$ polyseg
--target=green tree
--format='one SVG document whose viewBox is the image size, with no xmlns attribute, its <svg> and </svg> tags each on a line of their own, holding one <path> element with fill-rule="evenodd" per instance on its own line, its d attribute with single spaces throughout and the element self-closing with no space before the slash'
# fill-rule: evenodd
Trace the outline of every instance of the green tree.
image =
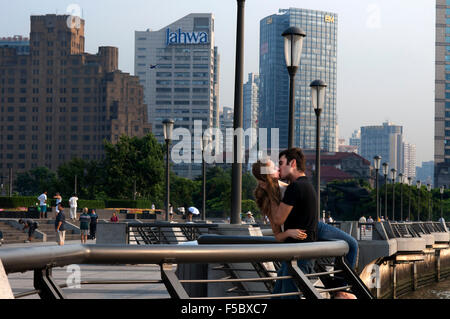
<svg viewBox="0 0 450 319">
<path fill-rule="evenodd" d="M 15 188 L 20 195 L 25 196 L 37 196 L 46 190 L 50 194 L 54 194 L 57 190 L 57 182 L 58 182 L 56 174 L 48 169 L 47 167 L 38 167 L 36 168 L 24 173 L 19 173 L 15 181 Z"/>
<path fill-rule="evenodd" d="M 105 183 L 104 185 L 105 191 L 111 198 L 124 199 L 128 199 L 133 198 L 134 183 L 136 182 L 136 189 L 138 194 L 138 198 L 148 199 L 157 202 L 161 201 L 164 191 L 164 173 L 165 169 L 162 145 L 158 144 L 152 133 L 142 138 L 122 136 L 116 145 L 105 141 L 105 150 L 106 156 L 104 161 Z"/>
</svg>

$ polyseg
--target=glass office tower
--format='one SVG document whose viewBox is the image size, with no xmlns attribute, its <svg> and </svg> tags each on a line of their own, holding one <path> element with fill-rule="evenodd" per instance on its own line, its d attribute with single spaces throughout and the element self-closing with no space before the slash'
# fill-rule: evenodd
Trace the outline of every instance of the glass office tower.
<svg viewBox="0 0 450 319">
<path fill-rule="evenodd" d="M 279 145 L 281 149 L 286 148 L 288 144 L 289 86 L 289 77 L 284 58 L 284 40 L 281 35 L 288 27 L 295 26 L 304 30 L 307 35 L 304 41 L 302 56 L 300 66 L 296 76 L 295 101 L 295 145 L 305 149 L 315 149 L 316 141 L 316 117 L 311 102 L 310 82 L 319 78 L 328 84 L 326 101 L 321 118 L 321 149 L 328 151 L 337 151 L 336 135 L 337 117 L 336 113 L 337 97 L 337 41 L 338 17 L 335 13 L 303 9 L 292 8 L 288 9 L 280 9 L 278 14 L 272 15 L 260 20 L 260 99 L 259 128 L 268 128 L 268 140 L 269 146 L 271 141 L 270 128 L 279 128 Z"/>
</svg>

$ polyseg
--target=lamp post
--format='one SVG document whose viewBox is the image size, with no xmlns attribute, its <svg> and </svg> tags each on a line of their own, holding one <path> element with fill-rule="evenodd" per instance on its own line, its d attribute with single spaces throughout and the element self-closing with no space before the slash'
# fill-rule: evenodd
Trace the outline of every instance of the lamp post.
<svg viewBox="0 0 450 319">
<path fill-rule="evenodd" d="M 322 112 L 324 106 L 326 89 L 327 85 L 324 81 L 320 80 L 315 80 L 310 84 L 311 92 L 311 98 L 314 109 L 316 116 L 316 168 L 315 170 L 317 198 L 317 207 L 319 219 L 320 221 L 320 184 L 321 186 L 320 179 L 320 136 L 321 132 L 320 127 L 320 116 Z"/>
<path fill-rule="evenodd" d="M 431 188 L 432 190 L 431 184 L 427 184 L 427 189 L 429 193 L 428 200 L 428 221 L 431 221 Z"/>
<path fill-rule="evenodd" d="M 202 172 L 203 176 L 202 185 L 202 220 L 206 222 L 206 166 L 205 153 L 205 149 L 209 143 L 211 139 L 203 137 L 202 142 Z"/>
<path fill-rule="evenodd" d="M 412 178 L 410 177 L 408 177 L 407 182 L 408 182 L 409 196 L 408 213 L 408 221 L 411 221 L 411 192 L 412 192 L 411 188 L 412 182 Z"/>
<path fill-rule="evenodd" d="M 421 182 L 419 179 L 416 183 L 417 188 L 418 192 L 418 210 L 417 221 L 421 222 L 420 221 L 420 196 Z"/>
<path fill-rule="evenodd" d="M 387 217 L 387 194 L 388 188 L 387 179 L 389 171 L 389 165 L 386 163 L 384 163 L 382 164 L 383 168 L 383 172 L 385 180 L 385 217 Z"/>
<path fill-rule="evenodd" d="M 376 216 L 377 216 L 376 220 L 378 221 L 380 212 L 379 197 L 379 187 L 378 178 L 381 161 L 381 156 L 378 156 L 378 155 L 374 157 L 374 166 L 376 173 L 376 178 L 375 176 L 376 184 Z"/>
<path fill-rule="evenodd" d="M 443 218 L 443 196 L 445 188 L 445 186 L 443 185 L 441 186 L 440 187 L 440 191 L 441 199 L 440 197 L 441 218 Z"/>
<path fill-rule="evenodd" d="M 403 221 L 403 188 L 404 178 L 405 176 L 401 173 L 399 173 L 399 181 L 401 189 L 401 194 L 400 194 L 401 199 L 400 206 L 400 221 Z"/>
<path fill-rule="evenodd" d="M 243 92 L 244 70 L 244 34 L 245 0 L 237 0 L 237 20 L 236 43 L 235 83 L 234 108 L 234 130 L 243 128 Z M 242 196 L 242 162 L 239 156 L 241 154 L 242 144 L 242 139 L 235 135 L 234 137 L 233 150 L 234 152 L 232 168 L 232 183 L 231 206 L 231 210 L 230 223 L 234 225 L 241 224 Z"/>
<path fill-rule="evenodd" d="M 284 31 L 282 35 L 284 38 L 285 47 L 284 45 L 285 57 L 286 63 L 290 78 L 289 112 L 289 123 L 288 146 L 289 149 L 294 147 L 295 119 L 295 76 L 298 70 L 300 63 L 301 56 L 303 47 L 303 40 L 306 36 L 306 33 L 298 27 L 290 27 Z"/>
<path fill-rule="evenodd" d="M 174 120 L 170 119 L 163 120 L 164 135 L 166 146 L 166 206 L 165 204 L 166 210 L 166 221 L 169 221 L 169 216 L 170 196 L 170 161 L 169 163 L 170 157 L 170 145 L 172 141 L 173 130 L 174 124 Z"/>
<path fill-rule="evenodd" d="M 395 221 L 395 185 L 396 173 L 397 171 L 394 167 L 392 170 L 391 168 L 391 173 L 393 189 L 392 209 L 392 221 Z"/>
</svg>

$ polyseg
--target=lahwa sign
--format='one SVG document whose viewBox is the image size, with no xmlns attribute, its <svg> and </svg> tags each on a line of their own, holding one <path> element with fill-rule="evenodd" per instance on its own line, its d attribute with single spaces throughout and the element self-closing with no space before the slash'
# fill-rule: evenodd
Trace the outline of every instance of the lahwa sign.
<svg viewBox="0 0 450 319">
<path fill-rule="evenodd" d="M 183 32 L 181 31 L 183 30 L 179 29 L 173 33 L 168 27 L 167 32 L 166 41 L 167 45 L 178 44 L 207 44 L 208 42 L 208 33 L 206 32 Z"/>
</svg>

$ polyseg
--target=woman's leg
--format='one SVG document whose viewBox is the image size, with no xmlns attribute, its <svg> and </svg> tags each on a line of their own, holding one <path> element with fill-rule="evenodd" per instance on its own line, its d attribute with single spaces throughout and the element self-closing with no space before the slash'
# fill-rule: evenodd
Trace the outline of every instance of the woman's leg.
<svg viewBox="0 0 450 319">
<path fill-rule="evenodd" d="M 318 229 L 318 234 L 319 240 L 325 241 L 338 240 L 342 240 L 346 241 L 349 247 L 349 251 L 346 257 L 348 263 L 352 269 L 355 269 L 358 251 L 358 242 L 352 236 L 341 230 L 337 228 L 327 224 L 319 222 Z"/>
</svg>

